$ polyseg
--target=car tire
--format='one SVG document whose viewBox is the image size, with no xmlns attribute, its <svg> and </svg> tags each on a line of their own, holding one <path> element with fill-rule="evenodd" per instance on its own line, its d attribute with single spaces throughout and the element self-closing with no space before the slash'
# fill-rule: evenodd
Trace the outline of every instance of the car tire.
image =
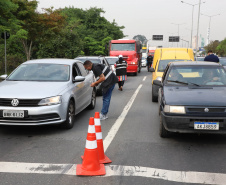
<svg viewBox="0 0 226 185">
<path fill-rule="evenodd" d="M 136 73 L 135 71 L 134 76 L 137 76 L 137 72 Z"/>
<path fill-rule="evenodd" d="M 73 128 L 75 119 L 74 120 L 75 114 L 75 107 L 73 99 L 72 101 L 71 99 L 68 105 L 66 120 L 67 121 L 63 122 L 61 126 L 63 126 L 61 127 L 65 129 L 69 129 Z"/>
<path fill-rule="evenodd" d="M 162 119 L 162 117 L 160 114 L 160 119 L 159 132 L 160 137 L 164 138 L 168 138 L 170 136 L 170 132 L 165 129 Z"/>
<path fill-rule="evenodd" d="M 95 108 L 96 102 L 96 91 L 94 87 L 92 93 L 91 101 L 87 108 L 91 110 Z"/>
<path fill-rule="evenodd" d="M 155 96 L 153 92 L 154 91 L 153 87 L 154 85 L 152 83 L 152 102 L 158 102 L 158 96 Z"/>
</svg>

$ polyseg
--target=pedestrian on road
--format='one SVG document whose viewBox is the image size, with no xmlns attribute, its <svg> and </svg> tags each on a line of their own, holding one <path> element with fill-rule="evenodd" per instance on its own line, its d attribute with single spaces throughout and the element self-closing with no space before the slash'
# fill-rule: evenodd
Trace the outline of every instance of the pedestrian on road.
<svg viewBox="0 0 226 185">
<path fill-rule="evenodd" d="M 218 56 L 217 56 L 213 54 L 212 50 L 210 50 L 209 49 L 208 54 L 204 59 L 204 61 L 210 61 L 215 62 L 219 62 L 219 60 Z"/>
<path fill-rule="evenodd" d="M 128 65 L 126 61 L 123 60 L 123 55 L 119 55 L 119 57 L 117 58 L 119 58 L 117 62 L 116 60 L 115 67 L 116 71 L 116 75 L 118 78 L 118 85 L 119 89 L 118 90 L 122 91 L 123 89 L 124 81 L 128 80 L 127 79 L 127 69 Z"/>
<path fill-rule="evenodd" d="M 153 57 L 150 53 L 149 56 L 147 58 L 147 67 L 149 73 L 149 71 L 153 61 Z"/>
<path fill-rule="evenodd" d="M 116 76 L 109 67 L 106 66 L 102 64 L 95 64 L 88 60 L 86 60 L 83 64 L 86 70 L 90 71 L 92 70 L 96 78 L 98 78 L 97 81 L 96 81 L 89 86 L 94 87 L 101 83 L 103 99 L 103 104 L 102 109 L 100 115 L 100 120 L 104 120 L 108 118 L 107 114 L 109 109 L 112 92 L 115 86 L 115 83 L 119 82 Z"/>
</svg>

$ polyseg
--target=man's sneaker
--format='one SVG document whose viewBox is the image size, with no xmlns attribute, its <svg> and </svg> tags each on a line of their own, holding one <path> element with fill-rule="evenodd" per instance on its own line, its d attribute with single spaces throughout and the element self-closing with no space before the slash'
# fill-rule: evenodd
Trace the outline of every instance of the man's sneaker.
<svg viewBox="0 0 226 185">
<path fill-rule="evenodd" d="M 108 116 L 101 113 L 100 114 L 100 120 L 104 120 L 108 118 Z"/>
</svg>

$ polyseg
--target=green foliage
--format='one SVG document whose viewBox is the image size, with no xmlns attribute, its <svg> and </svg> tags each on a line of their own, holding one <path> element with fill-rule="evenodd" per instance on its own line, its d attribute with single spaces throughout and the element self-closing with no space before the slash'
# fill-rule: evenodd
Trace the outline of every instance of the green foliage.
<svg viewBox="0 0 226 185">
<path fill-rule="evenodd" d="M 214 52 L 212 53 L 217 53 L 217 50 L 216 49 L 220 42 L 217 40 L 213 41 L 211 41 L 209 45 L 208 43 L 208 45 L 204 47 L 206 51 L 207 52 L 209 51 L 207 50 L 211 50 Z"/>
<path fill-rule="evenodd" d="M 220 43 L 217 47 L 216 49 L 217 53 L 221 56 L 226 56 L 226 37 L 224 40 L 220 42 Z"/>
<path fill-rule="evenodd" d="M 107 55 L 108 51 L 107 47 L 110 40 L 124 38 L 123 30 L 124 26 L 118 26 L 115 21 L 109 22 L 103 15 L 105 12 L 100 8 L 93 7 L 85 10 L 72 7 L 54 10 L 53 7 L 45 9 L 43 13 L 36 12 L 38 1 L 34 0 L 0 0 L 0 31 L 9 31 L 11 36 L 7 41 L 7 65 L 8 71 L 15 69 L 20 64 L 26 60 L 37 58 L 74 58 L 80 55 Z M 0 61 L 5 61 L 4 60 L 4 40 L 0 38 Z M 1 62 L 0 67 L 0 74 L 4 69 L 4 63 Z"/>
<path fill-rule="evenodd" d="M 10 31 L 12 29 L 16 28 L 18 25 L 18 21 L 15 16 L 14 14 L 16 11 L 18 7 L 18 5 L 14 4 L 12 1 L 8 0 L 0 0 L 0 32 L 6 31 Z"/>
</svg>

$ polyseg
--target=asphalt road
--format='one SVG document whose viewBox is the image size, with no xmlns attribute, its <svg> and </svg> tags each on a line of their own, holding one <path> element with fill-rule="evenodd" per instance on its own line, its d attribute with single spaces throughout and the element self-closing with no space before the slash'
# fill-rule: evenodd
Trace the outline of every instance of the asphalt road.
<svg viewBox="0 0 226 185">
<path fill-rule="evenodd" d="M 77 115 L 75 126 L 70 130 L 63 130 L 56 126 L 26 127 L 18 127 L 0 126 L 0 185 L 75 185 L 86 184 L 111 185 L 152 184 L 156 185 L 205 184 L 226 184 L 226 167 L 225 163 L 226 155 L 226 136 L 222 135 L 175 134 L 170 138 L 164 139 L 159 137 L 159 127 L 158 104 L 151 101 L 151 75 L 144 67 L 138 76 L 129 76 L 125 84 L 123 92 L 118 91 L 117 84 L 113 92 L 108 119 L 101 122 L 104 144 L 109 143 L 105 153 L 113 162 L 106 165 L 106 176 L 88 177 L 77 176 L 71 168 L 82 163 L 81 156 L 84 152 L 88 126 L 89 118 L 94 116 L 94 113 L 101 110 L 102 102 L 102 97 L 97 97 L 97 104 L 95 110 L 86 110 Z M 107 136 L 113 132 L 114 138 L 110 141 Z M 112 126 L 118 125 L 117 129 L 112 132 Z M 120 120 L 123 122 L 118 126 Z M 50 166 L 45 169 L 45 165 Z M 117 119 L 122 117 L 125 116 L 123 119 Z"/>
</svg>

